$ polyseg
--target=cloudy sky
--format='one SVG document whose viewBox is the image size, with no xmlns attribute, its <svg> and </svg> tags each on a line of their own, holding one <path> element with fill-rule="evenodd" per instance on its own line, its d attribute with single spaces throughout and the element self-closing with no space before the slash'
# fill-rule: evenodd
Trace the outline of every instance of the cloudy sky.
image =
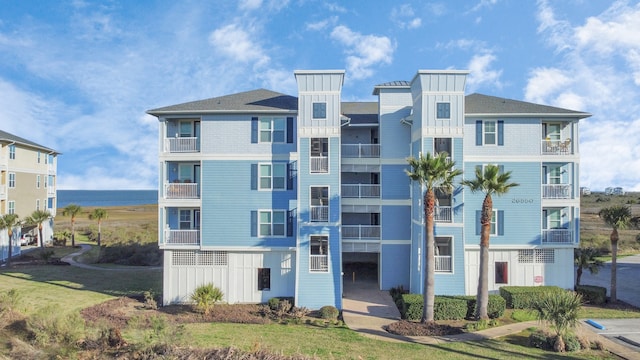
<svg viewBox="0 0 640 360">
<path fill-rule="evenodd" d="M 157 186 L 158 123 L 144 111 L 154 108 L 264 87 L 295 96 L 294 69 L 345 69 L 347 73 L 343 93 L 343 101 L 375 101 L 371 94 L 374 85 L 392 80 L 411 80 L 418 69 L 470 69 L 467 91 L 557 106 L 592 113 L 592 117 L 581 122 L 581 185 L 597 190 L 613 185 L 640 192 L 640 3 L 633 1 L 549 0 L 387 1 L 242 0 L 238 1 L 126 1 L 0 0 L 0 129 L 62 152 L 58 165 L 58 189 L 151 189 Z"/>
</svg>

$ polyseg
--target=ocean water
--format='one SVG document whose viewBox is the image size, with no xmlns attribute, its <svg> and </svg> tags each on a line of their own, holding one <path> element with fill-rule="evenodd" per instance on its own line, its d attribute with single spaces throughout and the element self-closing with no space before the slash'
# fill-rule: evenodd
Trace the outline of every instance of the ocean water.
<svg viewBox="0 0 640 360">
<path fill-rule="evenodd" d="M 158 190 L 57 190 L 57 208 L 63 208 L 70 204 L 75 204 L 84 207 L 99 207 L 122 206 L 137 205 L 158 204 Z"/>
</svg>

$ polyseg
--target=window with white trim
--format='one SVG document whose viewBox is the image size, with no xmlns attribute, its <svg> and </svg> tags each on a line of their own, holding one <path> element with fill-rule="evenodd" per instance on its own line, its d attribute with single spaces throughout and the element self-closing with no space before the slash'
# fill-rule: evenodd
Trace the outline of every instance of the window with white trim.
<svg viewBox="0 0 640 360">
<path fill-rule="evenodd" d="M 328 190 L 329 188 L 325 186 L 314 186 L 310 188 L 310 202 L 311 214 L 310 218 L 311 222 L 328 222 L 329 203 Z"/>
<path fill-rule="evenodd" d="M 187 209 L 180 209 L 179 212 L 179 228 L 182 230 L 188 230 L 192 229 L 191 212 L 191 210 Z"/>
<path fill-rule="evenodd" d="M 41 180 L 41 176 L 39 175 L 37 175 L 36 180 L 36 188 L 40 189 L 38 188 L 40 188 Z"/>
<path fill-rule="evenodd" d="M 15 159 L 16 157 L 16 147 L 13 143 L 12 145 L 9 145 L 9 158 L 11 159 Z"/>
<path fill-rule="evenodd" d="M 10 188 L 15 188 L 16 184 L 16 174 L 14 173 L 9 173 L 9 177 L 8 186 Z"/>
<path fill-rule="evenodd" d="M 494 209 L 492 211 L 491 224 L 490 236 L 491 235 L 496 235 L 499 233 L 497 232 L 498 226 L 498 214 L 497 216 L 498 210 Z"/>
<path fill-rule="evenodd" d="M 15 214 L 15 201 L 9 201 L 8 204 L 8 214 Z"/>
<path fill-rule="evenodd" d="M 452 272 L 452 237 L 436 237 L 434 242 L 435 248 L 435 272 Z"/>
<path fill-rule="evenodd" d="M 328 240 L 328 236 L 310 236 L 310 255 L 309 270 L 312 272 L 329 272 L 328 262 L 329 246 Z"/>
<path fill-rule="evenodd" d="M 440 102 L 436 104 L 437 113 L 436 116 L 437 119 L 450 119 L 450 103 L 449 103 Z"/>
<path fill-rule="evenodd" d="M 36 208 L 34 209 L 39 210 L 40 210 L 40 199 L 36 199 Z"/>
<path fill-rule="evenodd" d="M 286 190 L 286 184 L 287 164 L 277 163 L 272 164 L 259 164 L 259 189 L 264 190 Z"/>
<path fill-rule="evenodd" d="M 263 210 L 258 213 L 259 223 L 259 236 L 285 236 L 286 224 L 287 215 L 285 210 Z"/>
<path fill-rule="evenodd" d="M 329 145 L 328 138 L 310 138 L 310 173 L 328 173 L 328 149 Z"/>
<path fill-rule="evenodd" d="M 326 102 L 314 102 L 312 106 L 313 108 L 313 115 L 312 119 L 325 119 L 327 118 L 326 113 Z"/>
<path fill-rule="evenodd" d="M 37 163 L 40 163 L 41 161 L 41 152 L 39 151 L 37 151 Z"/>
<path fill-rule="evenodd" d="M 490 120 L 486 120 L 488 121 L 484 121 L 483 128 L 483 141 L 484 145 L 496 145 L 497 143 L 497 125 L 496 121 Z"/>
<path fill-rule="evenodd" d="M 283 117 L 261 117 L 259 124 L 260 143 L 285 143 L 286 139 L 286 119 Z"/>
</svg>

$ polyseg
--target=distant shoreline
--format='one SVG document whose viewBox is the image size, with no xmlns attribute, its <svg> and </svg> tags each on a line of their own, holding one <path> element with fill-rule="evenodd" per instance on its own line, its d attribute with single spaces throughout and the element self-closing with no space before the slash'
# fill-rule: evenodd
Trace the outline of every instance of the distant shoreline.
<svg viewBox="0 0 640 360">
<path fill-rule="evenodd" d="M 144 205 L 158 205 L 158 190 L 57 190 L 57 208 L 63 208 L 70 204 L 74 204 L 83 207 L 108 207 L 121 206 Z"/>
</svg>

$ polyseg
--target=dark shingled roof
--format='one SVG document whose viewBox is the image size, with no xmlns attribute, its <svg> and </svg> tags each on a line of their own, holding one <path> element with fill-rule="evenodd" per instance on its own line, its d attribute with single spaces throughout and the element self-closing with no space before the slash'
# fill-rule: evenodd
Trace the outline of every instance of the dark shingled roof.
<svg viewBox="0 0 640 360">
<path fill-rule="evenodd" d="M 298 103 L 297 97 L 295 97 L 264 89 L 259 89 L 207 99 L 179 104 L 150 110 L 146 112 L 152 115 L 156 115 L 175 113 L 198 113 L 221 112 L 264 112 L 285 111 L 283 112 L 297 111 Z"/>
<path fill-rule="evenodd" d="M 0 130 L 0 142 L 7 143 L 13 143 L 13 142 L 43 150 L 45 152 L 59 154 L 58 152 L 52 149 L 36 143 L 15 135 L 8 133 L 4 131 Z"/>
<path fill-rule="evenodd" d="M 378 102 L 341 102 L 341 110 L 342 114 L 350 119 L 350 124 L 354 125 L 359 124 L 378 124 Z"/>
<path fill-rule="evenodd" d="M 590 114 L 551 106 L 537 104 L 521 101 L 474 93 L 465 97 L 465 115 L 482 114 L 510 114 L 514 115 L 541 114 L 564 116 L 575 116 L 582 118 L 591 116 Z"/>
</svg>

